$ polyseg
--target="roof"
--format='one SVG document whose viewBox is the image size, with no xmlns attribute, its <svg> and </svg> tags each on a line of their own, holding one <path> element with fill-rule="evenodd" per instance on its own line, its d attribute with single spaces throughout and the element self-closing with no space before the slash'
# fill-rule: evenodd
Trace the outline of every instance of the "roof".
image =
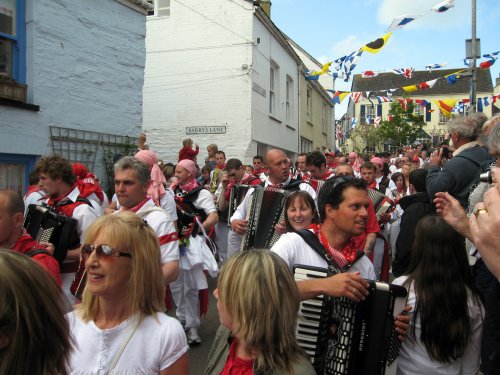
<svg viewBox="0 0 500 375">
<path fill-rule="evenodd" d="M 466 77 L 457 80 L 455 84 L 451 85 L 447 83 L 446 79 L 438 79 L 434 86 L 425 90 L 420 90 L 410 93 L 405 92 L 401 87 L 412 85 L 417 85 L 421 83 L 446 76 L 461 70 L 464 68 L 457 68 L 455 69 L 449 69 L 435 70 L 431 72 L 427 71 L 414 71 L 411 78 L 408 79 L 401 75 L 393 73 L 380 73 L 378 76 L 369 78 L 362 78 L 361 74 L 356 74 L 353 78 L 351 91 L 355 92 L 378 91 L 384 91 L 391 88 L 398 88 L 398 90 L 394 91 L 392 95 L 401 96 L 405 95 L 412 96 L 421 96 L 459 94 L 469 94 L 470 79 Z M 490 69 L 477 69 L 477 92 L 493 92 L 493 88 Z"/>
</svg>

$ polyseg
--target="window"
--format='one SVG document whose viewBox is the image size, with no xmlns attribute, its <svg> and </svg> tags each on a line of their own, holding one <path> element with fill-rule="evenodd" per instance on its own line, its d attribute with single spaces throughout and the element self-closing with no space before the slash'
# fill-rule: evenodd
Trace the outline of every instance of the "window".
<svg viewBox="0 0 500 375">
<path fill-rule="evenodd" d="M 374 119 L 377 115 L 377 109 L 375 106 L 371 105 L 361 105 L 360 110 L 360 123 L 363 124 L 368 124 L 373 123 Z"/>
<path fill-rule="evenodd" d="M 414 105 L 414 109 L 413 114 L 416 116 L 418 116 L 424 119 L 424 115 L 425 111 L 424 107 L 420 104 L 419 103 L 415 103 Z"/>
<path fill-rule="evenodd" d="M 287 75 L 286 80 L 286 101 L 285 105 L 286 115 L 286 123 L 289 124 L 292 122 L 293 114 L 293 79 Z"/>
<path fill-rule="evenodd" d="M 324 102 L 322 105 L 322 111 L 321 128 L 323 133 L 327 133 L 328 114 L 328 109 L 326 104 Z"/>
<path fill-rule="evenodd" d="M 35 163 L 36 157 L 28 155 L 0 154 L 0 189 L 8 189 L 16 191 L 23 195 L 26 191 L 29 172 L 33 169 Z"/>
<path fill-rule="evenodd" d="M 312 141 L 309 140 L 305 138 L 301 137 L 300 152 L 303 153 L 307 153 L 312 151 L 313 145 Z"/>
<path fill-rule="evenodd" d="M 439 112 L 439 123 L 446 123 L 448 122 L 448 118 L 445 116 L 443 114 L 440 110 Z"/>
<path fill-rule="evenodd" d="M 307 90 L 307 108 L 306 119 L 308 122 L 312 122 L 312 89 L 308 87 Z"/>
<path fill-rule="evenodd" d="M 270 84 L 269 107 L 269 114 L 276 116 L 276 104 L 278 100 L 279 78 L 279 66 L 273 61 L 271 61 L 270 72 Z"/>
<path fill-rule="evenodd" d="M 26 79 L 25 67 L 26 53 L 25 30 L 25 0 L 0 0 L 0 76 L 11 78 L 20 83 L 25 83 Z"/>
<path fill-rule="evenodd" d="M 150 11 L 149 10 L 148 15 L 155 15 L 160 17 L 165 16 L 170 16 L 170 0 L 147 0 L 151 5 L 152 3 L 154 7 L 154 11 Z"/>
</svg>

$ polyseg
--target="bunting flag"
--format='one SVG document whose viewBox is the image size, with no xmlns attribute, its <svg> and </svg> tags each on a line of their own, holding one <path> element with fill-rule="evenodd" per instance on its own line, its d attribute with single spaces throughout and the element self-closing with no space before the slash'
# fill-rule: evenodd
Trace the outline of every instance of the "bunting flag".
<svg viewBox="0 0 500 375">
<path fill-rule="evenodd" d="M 372 53 L 378 53 L 386 44 L 388 40 L 392 34 L 392 32 L 389 32 L 383 36 L 361 47 L 360 51 L 366 51 Z"/>
<path fill-rule="evenodd" d="M 440 64 L 434 64 L 428 65 L 424 68 L 430 72 L 433 70 L 445 67 L 447 64 L 448 63 L 444 63 Z"/>
<path fill-rule="evenodd" d="M 347 82 L 353 69 L 356 67 L 357 62 L 361 56 L 363 51 L 360 50 L 358 51 L 353 52 L 344 59 L 343 64 L 343 70 L 346 76 L 347 77 L 343 80 Z"/>
<path fill-rule="evenodd" d="M 351 94 L 352 100 L 353 98 L 354 103 L 358 103 L 359 101 L 363 99 L 363 93 L 361 92 L 352 92 Z"/>
<path fill-rule="evenodd" d="M 483 104 L 484 102 L 485 107 L 489 106 L 489 98 L 487 97 L 483 97 L 485 98 L 481 98 L 483 99 Z"/>
<path fill-rule="evenodd" d="M 446 11 L 455 6 L 454 1 L 455 0 L 445 0 L 435 5 L 431 8 L 433 12 L 441 13 Z"/>
<path fill-rule="evenodd" d="M 408 68 L 403 68 L 395 69 L 391 69 L 392 72 L 396 74 L 402 75 L 406 78 L 411 78 L 412 74 L 412 73 L 414 70 L 414 68 L 410 67 Z"/>
<path fill-rule="evenodd" d="M 490 67 L 494 64 L 496 60 L 494 59 L 486 61 L 480 63 L 479 67 L 483 69 L 489 68 Z"/>
<path fill-rule="evenodd" d="M 413 100 L 409 98 L 398 98 L 397 100 L 400 104 L 403 110 L 405 111 L 407 108 L 407 106 L 410 102 L 411 104 Z"/>
<path fill-rule="evenodd" d="M 322 65 L 322 69 L 318 71 L 314 71 L 310 73 L 311 76 L 320 75 L 326 74 L 329 70 L 332 63 L 333 62 L 328 62 Z"/>
<path fill-rule="evenodd" d="M 408 85 L 410 86 L 405 86 L 401 88 L 406 92 L 410 93 L 418 90 L 418 89 L 417 85 Z"/>
<path fill-rule="evenodd" d="M 451 117 L 451 112 L 454 106 L 456 105 L 457 101 L 456 99 L 447 99 L 445 100 L 436 100 L 435 102 L 443 115 L 447 117 Z"/>
<path fill-rule="evenodd" d="M 471 59 L 467 59 L 467 58 L 463 60 L 465 66 L 469 67 L 469 69 L 472 65 L 473 60 Z"/>
<path fill-rule="evenodd" d="M 451 75 L 446 76 L 447 83 L 450 85 L 452 85 L 456 83 L 458 78 L 460 77 L 455 74 L 451 74 Z"/>
<path fill-rule="evenodd" d="M 336 78 L 345 79 L 346 77 L 344 73 L 345 72 L 332 72 L 332 75 L 333 79 L 338 79 Z M 347 78 L 348 80 L 348 77 Z"/>
<path fill-rule="evenodd" d="M 426 100 L 420 99 L 416 99 L 415 102 L 423 107 L 427 107 L 428 102 Z"/>
<path fill-rule="evenodd" d="M 405 16 L 401 16 L 394 18 L 391 24 L 386 31 L 387 32 L 391 32 L 394 30 L 399 29 L 405 26 L 416 19 L 421 17 L 424 15 L 403 15 Z"/>
<path fill-rule="evenodd" d="M 333 93 L 333 96 L 331 100 L 333 104 L 340 104 L 345 98 L 347 96 L 350 94 L 349 92 L 337 91 Z M 328 90 L 326 91 L 333 92 L 332 90 Z"/>
<path fill-rule="evenodd" d="M 305 79 L 311 81 L 318 81 L 320 76 L 319 74 L 312 75 L 309 71 L 306 70 L 306 72 Z"/>
<path fill-rule="evenodd" d="M 389 115 L 388 118 L 389 122 L 392 122 L 393 120 L 393 115 Z"/>
<path fill-rule="evenodd" d="M 435 84 L 437 81 L 437 79 L 436 79 L 428 81 L 424 82 L 423 82 L 418 85 L 422 90 L 432 88 Z"/>
<path fill-rule="evenodd" d="M 482 98 L 478 98 L 477 101 L 477 111 L 479 112 L 483 112 L 483 102 Z"/>
<path fill-rule="evenodd" d="M 351 121 L 351 128 L 355 128 L 357 124 L 357 120 L 354 116 Z"/>
<path fill-rule="evenodd" d="M 379 72 L 375 72 L 375 71 L 368 70 L 361 73 L 362 78 L 368 78 L 375 77 L 379 75 Z"/>
<path fill-rule="evenodd" d="M 344 135 L 341 129 L 340 125 L 338 125 L 336 129 L 336 138 L 339 139 L 343 139 L 344 137 Z"/>
<path fill-rule="evenodd" d="M 374 125 L 375 127 L 379 127 L 381 121 L 381 117 L 380 116 L 376 116 L 378 117 L 375 117 L 374 121 Z"/>
<path fill-rule="evenodd" d="M 500 54 L 500 51 L 496 51 L 498 52 L 488 53 L 490 54 L 484 54 L 483 57 L 491 60 L 495 60 L 498 59 L 498 55 Z"/>
<path fill-rule="evenodd" d="M 376 98 L 379 104 L 386 102 L 391 102 L 391 99 L 389 97 L 381 96 L 376 96 Z"/>
</svg>

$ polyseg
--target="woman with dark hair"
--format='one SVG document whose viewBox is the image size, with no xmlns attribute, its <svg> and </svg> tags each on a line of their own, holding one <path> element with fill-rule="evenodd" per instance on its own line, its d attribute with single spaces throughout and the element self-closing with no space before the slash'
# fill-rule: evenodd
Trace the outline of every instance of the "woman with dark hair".
<svg viewBox="0 0 500 375">
<path fill-rule="evenodd" d="M 290 194 L 285 204 L 285 223 L 287 231 L 296 231 L 302 229 L 308 229 L 311 224 L 319 224 L 319 217 L 314 200 L 308 192 L 298 190 Z"/>
<path fill-rule="evenodd" d="M 392 192 L 394 196 L 396 205 L 400 198 L 407 195 L 407 190 L 408 186 L 406 184 L 405 178 L 401 172 L 396 172 L 391 175 L 391 179 L 394 183 L 396 185 L 396 189 L 393 189 Z"/>
<path fill-rule="evenodd" d="M 415 240 L 413 244 L 411 264 L 409 274 L 396 279 L 393 283 L 405 286 L 409 291 L 407 304 L 414 307 L 410 313 L 411 323 L 408 339 L 403 342 L 398 361 L 398 374 L 430 373 L 435 374 L 477 374 L 479 370 L 480 348 L 484 311 L 480 297 L 473 280 L 465 250 L 464 238 L 440 217 L 433 215 L 422 218 L 416 228 Z"/>
</svg>

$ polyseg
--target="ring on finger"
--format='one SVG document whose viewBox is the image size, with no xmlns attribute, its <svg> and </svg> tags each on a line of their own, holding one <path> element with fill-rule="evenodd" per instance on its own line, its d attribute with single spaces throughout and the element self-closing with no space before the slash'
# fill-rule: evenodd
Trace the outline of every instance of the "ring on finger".
<svg viewBox="0 0 500 375">
<path fill-rule="evenodd" d="M 473 212 L 473 213 L 476 217 L 476 218 L 480 215 L 484 213 L 487 213 L 488 212 L 486 208 L 475 208 Z"/>
</svg>

